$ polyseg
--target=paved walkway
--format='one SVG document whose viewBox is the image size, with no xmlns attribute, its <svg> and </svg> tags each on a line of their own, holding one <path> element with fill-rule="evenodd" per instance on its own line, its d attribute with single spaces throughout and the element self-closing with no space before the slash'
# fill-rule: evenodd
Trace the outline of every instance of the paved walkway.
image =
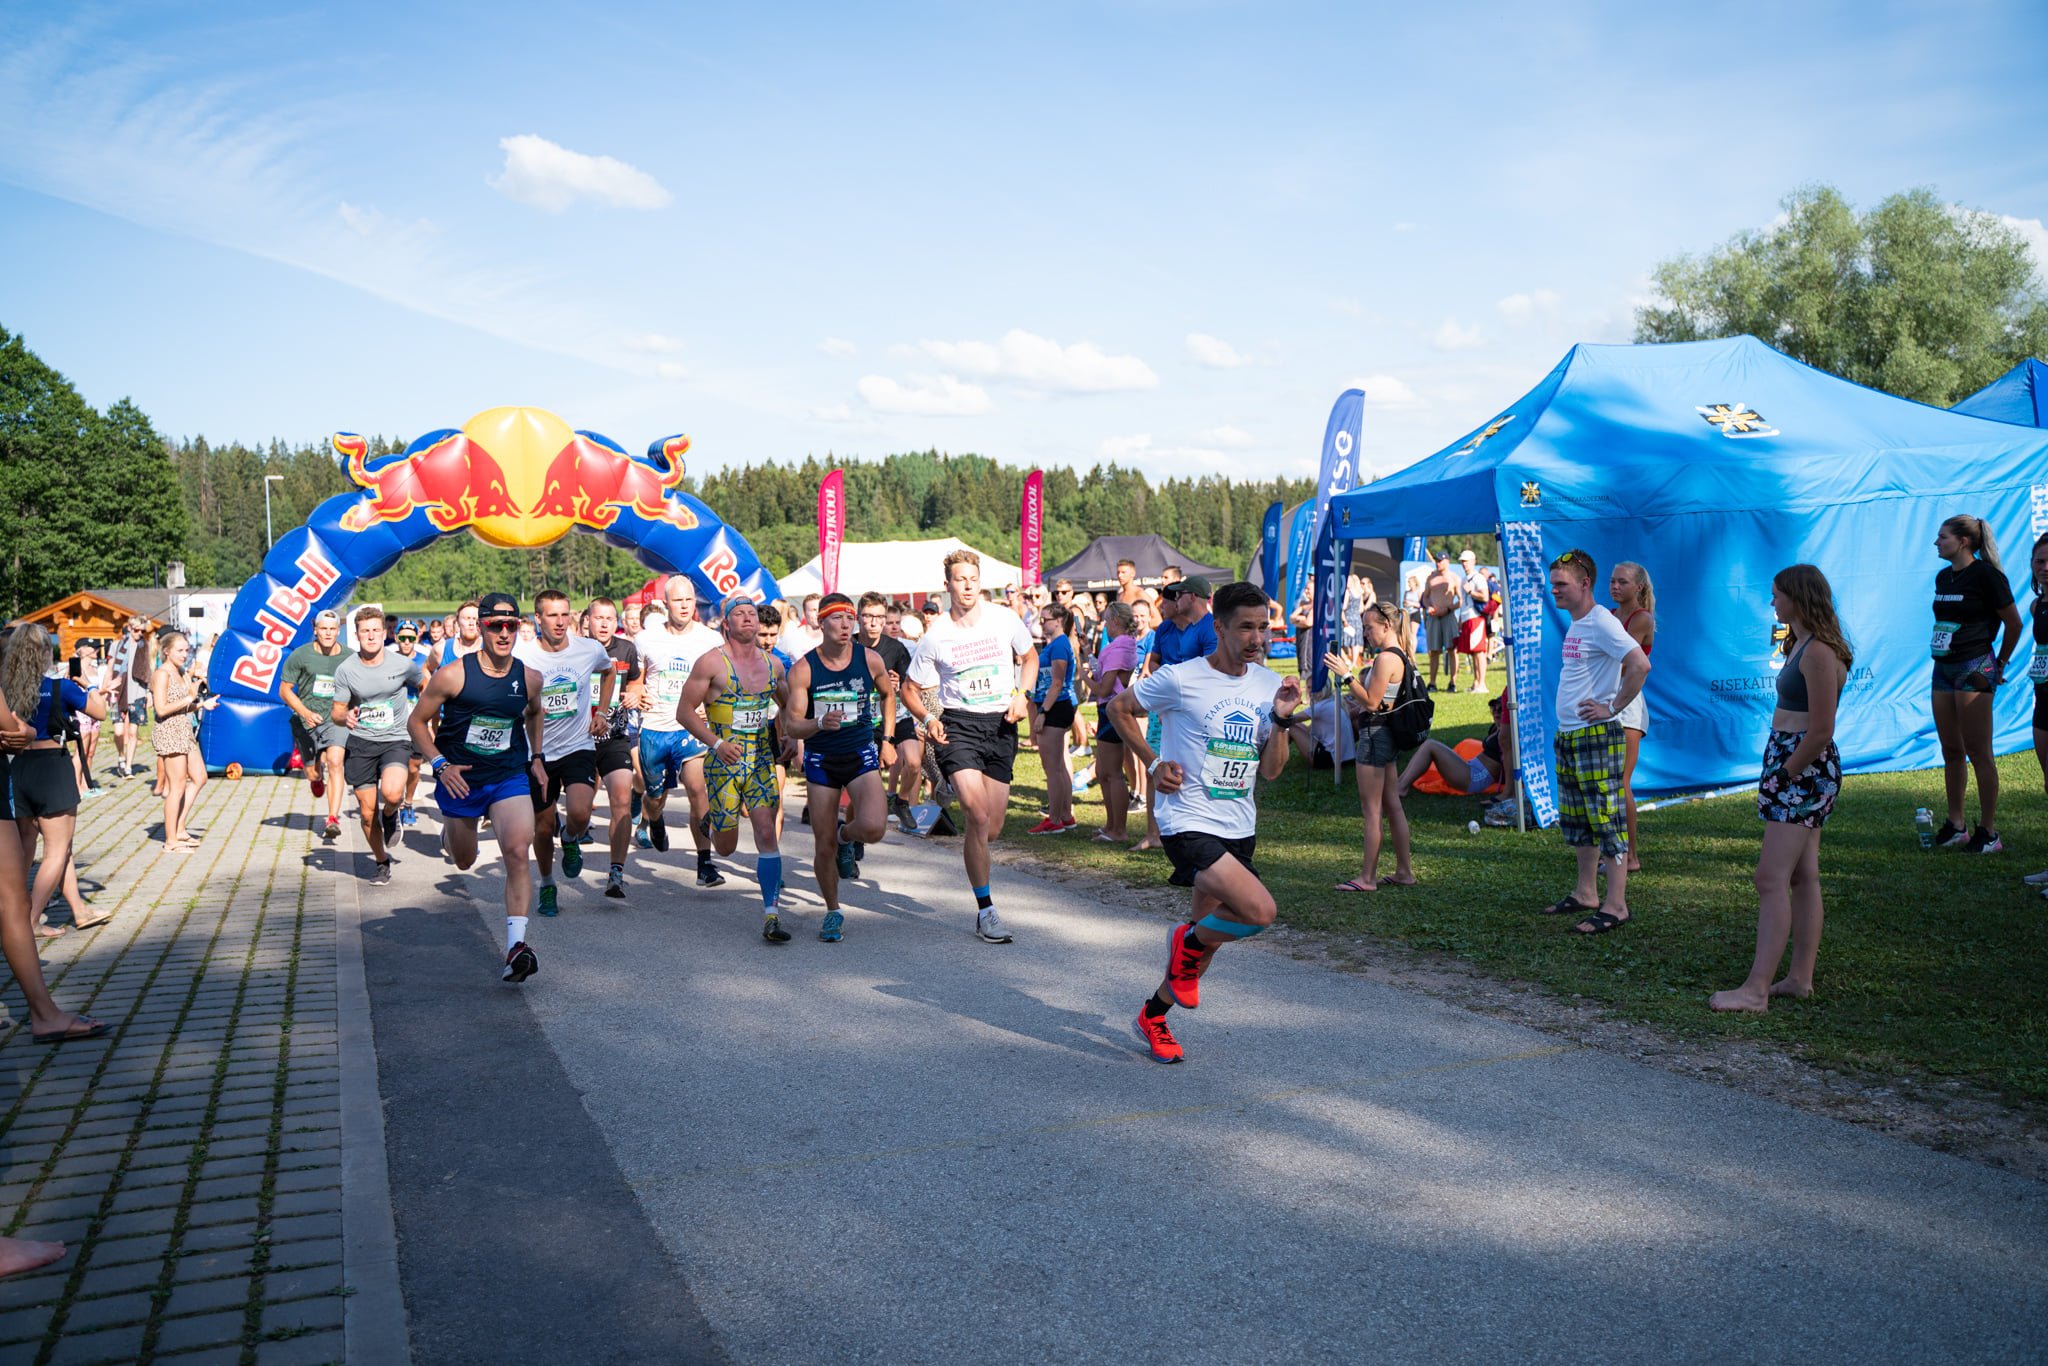
<svg viewBox="0 0 2048 1366">
<path fill-rule="evenodd" d="M 106 1038 L 45 1048 L 33 1045 L 10 977 L 0 991 L 13 1016 L 0 1036 L 0 1225 L 8 1234 L 65 1240 L 71 1253 L 53 1268 L 0 1282 L 0 1359 L 11 1363 L 194 1362 L 316 1363 L 343 1359 L 343 1319 L 351 1289 L 344 1275 L 336 937 L 331 881 L 304 821 L 304 786 L 276 780 L 217 781 L 207 789 L 195 824 L 205 835 L 197 853 L 161 854 L 147 778 L 136 777 L 81 807 L 78 861 L 90 901 L 117 914 L 108 925 L 45 944 L 46 975 L 60 1004 L 114 1024 Z"/>
<path fill-rule="evenodd" d="M 353 832 L 332 852 L 309 835 L 303 784 L 253 778 L 207 790 L 200 853 L 158 855 L 141 779 L 84 809 L 85 875 L 116 921 L 49 946 L 59 1001 L 120 1022 L 112 1040 L 49 1049 L 0 1033 L 0 1209 L 10 1232 L 66 1238 L 74 1252 L 54 1270 L 0 1283 L 0 1361 L 462 1362 L 1113 1360 L 1163 1351 L 1188 1360 L 1303 1359 L 2024 1359 L 2038 1356 L 2048 1312 L 2048 1187 L 1256 949 L 1227 951 L 1194 1015 L 1175 1013 L 1191 1061 L 1161 1068 L 1141 1055 L 1127 1019 L 1159 974 L 1167 922 L 1002 868 L 997 895 L 1017 944 L 976 942 L 953 841 L 876 848 L 838 946 L 815 941 L 815 902 L 791 945 L 764 946 L 745 855 L 711 894 L 688 885 L 688 855 L 636 856 L 627 903 L 605 902 L 595 877 L 563 884 L 561 918 L 532 921 L 542 973 L 517 991 L 494 980 L 503 922 L 494 866 L 461 876 L 434 855 L 434 824 L 409 833 L 390 888 L 358 881 Z M 791 880 L 808 887 L 808 832 L 790 826 Z"/>
</svg>

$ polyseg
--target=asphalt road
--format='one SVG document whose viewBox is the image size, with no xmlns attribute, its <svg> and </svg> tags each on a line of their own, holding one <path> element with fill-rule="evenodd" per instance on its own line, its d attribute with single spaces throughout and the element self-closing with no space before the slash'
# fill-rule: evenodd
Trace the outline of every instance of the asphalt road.
<svg viewBox="0 0 2048 1366">
<path fill-rule="evenodd" d="M 1190 1061 L 1161 1067 L 1142 1052 L 1128 1022 L 1161 973 L 1168 922 L 999 867 L 995 892 L 1016 944 L 978 942 L 954 840 L 872 849 L 840 945 L 818 943 L 814 895 L 790 945 L 762 943 L 749 855 L 728 862 L 725 889 L 689 886 L 688 854 L 634 855 L 631 900 L 604 901 L 599 877 L 563 884 L 561 917 L 532 923 L 541 974 L 516 990 L 494 981 L 503 910 L 491 866 L 465 877 L 416 852 L 390 889 L 365 889 L 365 926 L 408 1306 L 420 1360 L 681 1360 L 720 1350 L 739 1362 L 941 1362 L 983 1356 L 1070 1361 L 1243 1360 L 2039 1359 L 2048 1317 L 2048 1186 L 1632 1063 L 1254 947 L 1226 949 L 1205 981 L 1202 1009 L 1173 1015 Z M 787 865 L 801 902 L 808 887 L 808 831 L 791 823 Z M 477 1344 L 471 1325 L 510 1316 L 526 1330 Z"/>
</svg>

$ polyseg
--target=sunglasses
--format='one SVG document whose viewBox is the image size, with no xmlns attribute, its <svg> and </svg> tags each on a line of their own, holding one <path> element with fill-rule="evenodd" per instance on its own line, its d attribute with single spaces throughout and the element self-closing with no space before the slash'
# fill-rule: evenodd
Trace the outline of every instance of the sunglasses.
<svg viewBox="0 0 2048 1366">
<path fill-rule="evenodd" d="M 411 634 L 400 634 L 396 638 L 399 643 L 415 643 L 418 639 L 417 635 Z"/>
<path fill-rule="evenodd" d="M 480 623 L 481 629 L 499 631 L 517 631 L 522 623 L 519 618 L 492 618 Z"/>
</svg>

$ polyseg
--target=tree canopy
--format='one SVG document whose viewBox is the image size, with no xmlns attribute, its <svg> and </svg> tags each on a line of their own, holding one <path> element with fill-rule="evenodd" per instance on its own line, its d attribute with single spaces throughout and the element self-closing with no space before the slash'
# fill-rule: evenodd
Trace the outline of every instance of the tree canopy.
<svg viewBox="0 0 2048 1366">
<path fill-rule="evenodd" d="M 1659 264 L 1652 275 L 1659 297 L 1636 312 L 1637 342 L 1691 341 L 1750 334 L 1809 364 L 1862 385 L 1945 407 L 1980 388 L 2026 357 L 2048 354 L 2048 297 L 2042 292 L 2048 261 L 2035 261 L 2023 236 L 1995 216 L 1944 204 L 1930 188 L 1892 195 L 1862 215 L 1833 187 L 1803 188 L 1782 201 L 1784 219 L 1764 230 L 1744 232 L 1706 256 L 1682 255 Z"/>
</svg>

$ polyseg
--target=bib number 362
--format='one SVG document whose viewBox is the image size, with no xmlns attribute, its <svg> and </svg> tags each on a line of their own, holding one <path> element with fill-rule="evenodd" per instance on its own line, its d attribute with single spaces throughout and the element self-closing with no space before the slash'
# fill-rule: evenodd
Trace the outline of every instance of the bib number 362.
<svg viewBox="0 0 2048 1366">
<path fill-rule="evenodd" d="M 484 716 L 480 715 L 473 718 L 468 729 L 465 742 L 467 748 L 477 754 L 493 754 L 506 752 L 510 747 L 514 721 L 507 718 Z"/>
</svg>

